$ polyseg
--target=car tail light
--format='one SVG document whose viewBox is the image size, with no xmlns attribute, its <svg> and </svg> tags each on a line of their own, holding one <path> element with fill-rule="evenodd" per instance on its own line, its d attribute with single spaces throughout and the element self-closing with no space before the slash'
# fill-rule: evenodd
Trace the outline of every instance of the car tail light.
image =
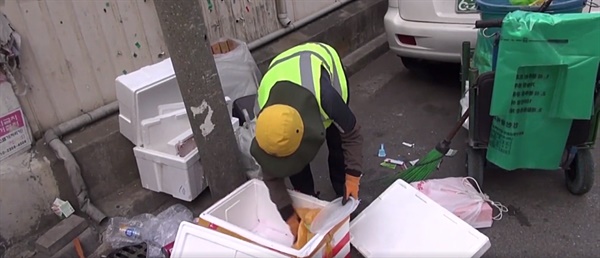
<svg viewBox="0 0 600 258">
<path fill-rule="evenodd" d="M 417 45 L 415 37 L 411 36 L 398 34 L 397 36 L 399 40 L 402 44 L 409 45 Z"/>
</svg>

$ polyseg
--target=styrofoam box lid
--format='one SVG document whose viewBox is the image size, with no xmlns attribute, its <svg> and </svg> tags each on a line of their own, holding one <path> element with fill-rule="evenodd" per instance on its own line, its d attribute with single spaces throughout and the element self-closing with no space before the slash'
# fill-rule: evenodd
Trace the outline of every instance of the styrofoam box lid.
<svg viewBox="0 0 600 258">
<path fill-rule="evenodd" d="M 342 205 L 343 197 L 339 197 L 331 202 L 316 215 L 312 222 L 310 226 L 310 231 L 314 233 L 327 233 L 333 228 L 341 221 L 351 215 L 351 213 L 355 211 L 359 204 L 359 201 L 354 199 L 355 198 L 350 197 L 346 205 Z"/>
<path fill-rule="evenodd" d="M 489 238 L 402 180 L 397 180 L 350 223 L 351 242 L 358 251 L 366 257 L 451 257 L 455 258 L 464 257 L 481 257 L 490 247 Z"/>
<path fill-rule="evenodd" d="M 134 147 L 134 154 L 136 158 L 144 159 L 149 160 L 155 163 L 164 165 L 185 170 L 187 169 L 199 160 L 199 156 L 197 148 L 193 150 L 187 155 L 184 157 L 180 157 L 176 155 L 167 154 L 165 153 L 141 147 Z"/>
<path fill-rule="evenodd" d="M 200 226 L 184 221 L 179 226 L 170 258 L 195 258 L 208 257 L 212 258 L 217 257 L 288 257 L 280 253 L 264 248 L 243 240 Z"/>
</svg>

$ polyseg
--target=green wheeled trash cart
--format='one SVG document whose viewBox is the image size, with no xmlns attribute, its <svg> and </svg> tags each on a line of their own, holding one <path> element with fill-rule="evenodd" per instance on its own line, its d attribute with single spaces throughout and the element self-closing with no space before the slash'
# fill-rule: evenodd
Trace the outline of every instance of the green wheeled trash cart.
<svg viewBox="0 0 600 258">
<path fill-rule="evenodd" d="M 583 195 L 592 188 L 594 181 L 594 161 L 591 151 L 595 144 L 600 117 L 600 49 L 597 42 L 581 40 L 581 38 L 600 37 L 600 27 L 592 24 L 600 24 L 600 14 L 554 14 L 520 11 L 513 11 L 503 17 L 477 21 L 476 26 L 479 30 L 477 47 L 473 49 L 468 41 L 463 42 L 461 78 L 463 94 L 468 94 L 469 118 L 468 127 L 469 133 L 466 154 L 466 168 L 468 176 L 472 177 L 483 187 L 484 171 L 491 166 L 510 171 L 523 169 L 546 170 L 564 170 L 567 189 L 574 195 Z"/>
</svg>

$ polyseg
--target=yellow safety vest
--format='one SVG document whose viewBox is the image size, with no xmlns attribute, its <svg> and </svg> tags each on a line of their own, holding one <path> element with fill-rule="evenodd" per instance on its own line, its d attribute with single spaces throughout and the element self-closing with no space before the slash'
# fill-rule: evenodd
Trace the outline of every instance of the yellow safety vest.
<svg viewBox="0 0 600 258">
<path fill-rule="evenodd" d="M 268 70 L 262 79 L 258 91 L 258 100 L 259 108 L 262 109 L 269 98 L 270 91 L 275 84 L 280 81 L 288 81 L 298 85 L 307 89 L 314 94 L 319 105 L 325 128 L 328 128 L 332 123 L 332 121 L 323 109 L 321 105 L 321 92 L 320 77 L 322 66 L 328 71 L 332 84 L 335 89 L 342 97 L 345 103 L 347 103 L 348 97 L 348 89 L 347 82 L 339 56 L 335 50 L 329 45 L 322 43 L 306 43 L 287 50 L 275 57 L 270 64 Z"/>
</svg>

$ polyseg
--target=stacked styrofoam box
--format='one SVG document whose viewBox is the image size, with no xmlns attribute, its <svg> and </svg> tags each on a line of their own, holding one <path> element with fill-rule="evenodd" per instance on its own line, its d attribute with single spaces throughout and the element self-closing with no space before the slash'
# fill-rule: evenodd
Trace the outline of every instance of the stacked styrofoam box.
<svg viewBox="0 0 600 258">
<path fill-rule="evenodd" d="M 143 187 L 150 190 L 167 193 L 176 198 L 187 201 L 193 201 L 206 187 L 197 149 L 185 109 L 175 111 L 142 121 L 142 141 L 143 145 L 134 147 L 134 151 Z M 231 120 L 237 126 L 237 117 Z"/>
<path fill-rule="evenodd" d="M 116 82 L 116 91 L 120 109 L 119 120 L 120 132 L 127 138 L 136 145 L 134 151 L 143 187 L 150 190 L 169 194 L 176 198 L 187 201 L 193 201 L 206 187 L 203 171 L 199 161 L 198 151 L 194 141 L 190 125 L 170 59 L 167 59 L 156 64 L 150 65 L 128 74 L 117 77 Z M 231 118 L 234 128 L 239 126 L 237 118 Z M 231 100 L 226 97 L 230 112 L 231 117 Z"/>
</svg>

